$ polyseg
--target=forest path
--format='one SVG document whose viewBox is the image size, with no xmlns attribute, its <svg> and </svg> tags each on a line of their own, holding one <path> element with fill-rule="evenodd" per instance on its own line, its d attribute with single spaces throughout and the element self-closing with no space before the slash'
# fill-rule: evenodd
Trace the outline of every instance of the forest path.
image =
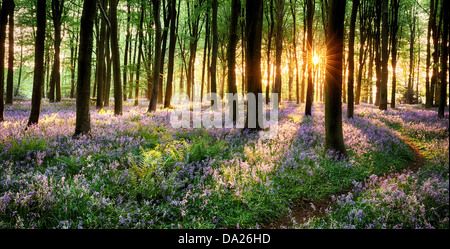
<svg viewBox="0 0 450 249">
<path fill-rule="evenodd" d="M 311 201 L 305 198 L 301 198 L 293 201 L 291 208 L 291 213 L 286 216 L 270 222 L 266 225 L 262 227 L 265 229 L 270 229 L 289 228 L 297 224 L 301 224 L 306 222 L 310 219 L 314 217 L 322 217 L 326 215 L 325 210 L 330 207 L 333 203 L 331 196 L 325 198 L 317 201 Z M 411 151 L 414 155 L 413 159 L 409 161 L 407 165 L 399 171 L 391 173 L 391 175 L 396 173 L 410 171 L 417 172 L 421 167 L 425 165 L 425 159 L 419 148 L 413 143 L 399 133 L 399 132 L 395 132 L 402 141 L 409 147 Z M 333 194 L 337 196 L 351 192 L 352 192 L 352 188 L 341 190 L 343 191 Z M 387 176 L 385 174 L 382 178 Z"/>
</svg>

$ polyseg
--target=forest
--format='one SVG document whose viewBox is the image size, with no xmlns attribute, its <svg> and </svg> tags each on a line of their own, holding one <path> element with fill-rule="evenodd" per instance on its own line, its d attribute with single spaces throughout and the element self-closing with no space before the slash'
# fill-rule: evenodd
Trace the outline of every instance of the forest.
<svg viewBox="0 0 450 249">
<path fill-rule="evenodd" d="M 450 1 L 441 0 L 81 0 L 1 0 L 0 5 L 0 229 L 140 229 L 217 229 L 221 228 L 276 229 L 449 229 L 449 29 Z"/>
</svg>

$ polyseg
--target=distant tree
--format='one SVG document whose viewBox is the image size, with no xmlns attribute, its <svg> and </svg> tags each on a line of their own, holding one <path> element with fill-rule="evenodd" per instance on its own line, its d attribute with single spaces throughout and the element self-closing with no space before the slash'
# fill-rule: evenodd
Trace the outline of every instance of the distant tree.
<svg viewBox="0 0 450 249">
<path fill-rule="evenodd" d="M 77 96 L 76 101 L 76 124 L 74 137 L 84 134 L 89 134 L 91 129 L 90 120 L 90 89 L 91 67 L 93 44 L 93 30 L 94 20 L 96 13 L 96 1 L 85 0 L 83 4 L 83 9 L 80 28 L 80 44 L 78 60 Z"/>
<path fill-rule="evenodd" d="M 46 19 L 46 0 L 37 0 L 37 26 L 35 42 L 35 52 L 34 69 L 33 88 L 31 104 L 31 110 L 29 119 L 27 125 L 27 127 L 38 123 L 40 114 L 41 106 L 42 93 L 44 80 L 44 59 L 45 41 Z"/>
<path fill-rule="evenodd" d="M 327 52 L 325 84 L 325 152 L 330 150 L 339 153 L 343 158 L 347 156 L 343 137 L 342 118 L 342 104 L 341 100 L 342 94 L 342 75 L 343 69 L 342 62 L 343 54 L 344 32 L 345 1 L 334 0 L 330 0 L 328 12 L 327 39 Z"/>
</svg>

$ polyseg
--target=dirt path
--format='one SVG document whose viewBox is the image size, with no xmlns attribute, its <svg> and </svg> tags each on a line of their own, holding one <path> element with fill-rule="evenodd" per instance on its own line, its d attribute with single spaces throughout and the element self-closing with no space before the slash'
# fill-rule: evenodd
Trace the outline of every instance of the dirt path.
<svg viewBox="0 0 450 249">
<path fill-rule="evenodd" d="M 321 217 L 325 215 L 325 210 L 333 204 L 331 196 L 318 201 L 311 201 L 307 199 L 303 198 L 296 200 L 292 203 L 291 210 L 292 211 L 289 215 L 276 220 L 270 222 L 262 228 L 269 229 L 288 228 L 294 225 L 294 222 L 298 224 L 304 223 L 313 217 Z M 410 150 L 415 154 L 413 158 L 401 171 L 411 171 L 415 172 L 423 166 L 425 165 L 425 161 L 424 157 L 420 151 L 420 149 L 407 139 L 399 134 L 397 134 L 402 141 L 409 146 Z M 335 197 L 352 191 L 352 189 L 347 189 L 335 194 Z"/>
</svg>

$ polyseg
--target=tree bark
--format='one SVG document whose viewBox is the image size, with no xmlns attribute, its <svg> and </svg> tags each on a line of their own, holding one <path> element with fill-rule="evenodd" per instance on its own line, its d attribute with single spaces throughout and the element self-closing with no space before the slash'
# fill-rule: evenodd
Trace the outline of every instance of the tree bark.
<svg viewBox="0 0 450 249">
<path fill-rule="evenodd" d="M 282 98 L 281 93 L 282 78 L 281 73 L 281 63 L 283 47 L 283 30 L 284 8 L 284 0 L 278 0 L 277 3 L 277 16 L 276 49 L 276 68 L 275 85 L 275 89 L 273 89 L 273 92 L 278 94 L 278 102 L 280 103 Z"/>
<path fill-rule="evenodd" d="M 388 0 L 382 0 L 382 56 L 382 77 L 380 89 L 380 109 L 383 110 L 387 110 L 387 91 L 388 71 L 388 61 L 389 57 L 388 48 L 389 24 L 388 15 Z"/>
<path fill-rule="evenodd" d="M 228 92 L 233 94 L 237 93 L 236 78 L 236 71 L 235 73 L 236 65 L 236 49 L 238 41 L 238 24 L 240 13 L 241 6 L 240 4 L 240 0 L 232 0 L 231 7 L 231 18 L 229 40 L 227 50 L 228 74 Z M 232 105 L 233 118 L 232 119 L 235 123 L 237 119 L 237 105 L 234 101 Z M 229 99 L 227 103 L 232 103 Z"/>
<path fill-rule="evenodd" d="M 0 13 L 0 122 L 4 121 L 4 87 L 4 82 L 5 62 L 5 49 L 6 31 L 8 8 L 9 1 L 3 1 Z"/>
<path fill-rule="evenodd" d="M 311 116 L 311 111 L 312 107 L 314 86 L 313 85 L 312 74 L 313 74 L 311 62 L 312 54 L 312 46 L 313 38 L 312 34 L 313 30 L 312 29 L 312 25 L 314 14 L 314 8 L 315 8 L 313 0 L 307 0 L 307 27 L 308 31 L 307 36 L 307 49 L 308 53 L 307 57 L 308 59 L 306 62 L 308 66 L 308 72 L 307 89 L 306 98 L 305 115 L 307 116 Z"/>
<path fill-rule="evenodd" d="M 62 15 L 64 7 L 64 0 L 52 0 L 51 4 L 52 12 L 52 17 L 54 29 L 54 51 L 55 49 L 53 68 L 51 74 L 50 86 L 49 99 L 50 102 L 61 102 L 61 79 L 60 70 L 61 64 L 60 57 L 61 37 L 61 33 Z"/>
<path fill-rule="evenodd" d="M 355 27 L 356 19 L 358 8 L 360 3 L 359 0 L 353 0 L 353 4 L 352 8 L 350 24 L 349 42 L 348 63 L 348 72 L 347 95 L 347 118 L 353 118 L 354 108 L 354 49 Z"/>
<path fill-rule="evenodd" d="M 325 152 L 330 151 L 337 152 L 341 157 L 346 157 L 347 153 L 345 147 L 343 135 L 342 120 L 342 104 L 341 100 L 342 94 L 342 62 L 344 35 L 344 25 L 345 7 L 346 3 L 344 1 L 330 0 L 329 11 L 328 9 L 327 42 L 327 55 L 325 87 Z"/>
<path fill-rule="evenodd" d="M 93 26 L 96 13 L 96 1 L 84 0 L 80 29 L 80 43 L 78 61 L 77 93 L 76 106 L 76 124 L 74 137 L 84 134 L 89 134 L 91 129 L 90 122 L 90 89 L 91 67 L 93 44 Z"/>
<path fill-rule="evenodd" d="M 122 115 L 123 103 L 122 84 L 121 79 L 120 56 L 118 40 L 117 15 L 117 10 L 118 0 L 111 0 L 110 12 L 111 32 L 111 39 L 110 37 L 111 44 L 111 48 L 113 69 L 114 87 L 114 113 L 116 117 Z"/>
<path fill-rule="evenodd" d="M 441 8 L 443 19 L 443 28 L 441 48 L 442 53 L 441 60 L 441 64 L 442 68 L 441 73 L 441 81 L 440 92 L 438 112 L 438 117 L 443 118 L 447 100 L 447 74 L 448 66 L 447 62 L 448 56 L 448 46 L 447 46 L 449 31 L 449 12 L 450 10 L 449 5 L 450 5 L 448 1 L 443 1 L 442 10 Z"/>
<path fill-rule="evenodd" d="M 8 22 L 9 26 L 9 35 L 8 62 L 7 84 L 6 93 L 6 104 L 12 104 L 13 102 L 13 89 L 14 67 L 14 11 L 15 5 L 14 0 L 6 0 L 9 1 L 8 8 L 8 14 L 9 18 Z"/>
<path fill-rule="evenodd" d="M 399 0 L 392 0 L 391 4 L 392 8 L 393 14 L 391 29 L 391 40 L 392 44 L 391 46 L 392 58 L 391 62 L 393 71 L 392 82 L 391 102 L 390 105 L 391 108 L 395 108 L 396 104 L 396 77 L 397 55 L 397 46 L 398 40 L 397 36 L 398 26 L 398 16 L 399 4 Z"/>
<path fill-rule="evenodd" d="M 42 88 L 44 80 L 44 60 L 45 40 L 46 18 L 46 0 L 37 0 L 37 27 L 35 43 L 35 59 L 33 83 L 33 90 L 31 104 L 31 110 L 29 119 L 27 125 L 27 127 L 38 123 L 40 114 L 41 106 L 42 92 Z"/>
<path fill-rule="evenodd" d="M 152 92 L 148 110 L 148 112 L 152 112 L 156 110 L 159 88 L 160 65 L 161 61 L 161 34 L 160 11 L 160 0 L 152 0 L 153 8 L 153 13 L 155 24 L 155 49 L 154 56 L 153 79 Z"/>
<path fill-rule="evenodd" d="M 217 78 L 216 74 L 217 68 L 218 45 L 218 32 L 217 23 L 218 1 L 216 0 L 212 0 L 212 48 L 211 69 L 211 93 L 217 93 Z M 212 95 L 211 102 L 211 104 L 216 104 L 217 99 L 214 98 L 214 95 Z"/>
<path fill-rule="evenodd" d="M 258 0 L 247 0 L 246 3 L 246 52 L 246 67 L 247 93 L 253 93 L 256 98 L 256 103 L 259 103 L 258 93 L 262 93 L 261 76 L 261 44 L 263 20 L 263 2 Z M 245 127 L 249 129 L 254 129 L 258 130 L 262 128 L 258 123 L 258 109 L 254 113 L 247 111 L 246 123 Z M 253 128 L 251 122 L 255 121 L 257 127 Z M 257 104 L 258 108 L 261 108 L 261 114 L 262 112 L 262 105 Z"/>
<path fill-rule="evenodd" d="M 174 59 L 175 55 L 175 48 L 177 36 L 176 33 L 176 26 L 177 14 L 176 7 L 177 1 L 175 0 L 170 0 L 170 27 L 169 50 L 169 59 L 168 63 L 167 82 L 165 97 L 164 102 L 164 108 L 166 108 L 170 107 L 171 103 L 171 102 L 173 83 Z"/>
</svg>

